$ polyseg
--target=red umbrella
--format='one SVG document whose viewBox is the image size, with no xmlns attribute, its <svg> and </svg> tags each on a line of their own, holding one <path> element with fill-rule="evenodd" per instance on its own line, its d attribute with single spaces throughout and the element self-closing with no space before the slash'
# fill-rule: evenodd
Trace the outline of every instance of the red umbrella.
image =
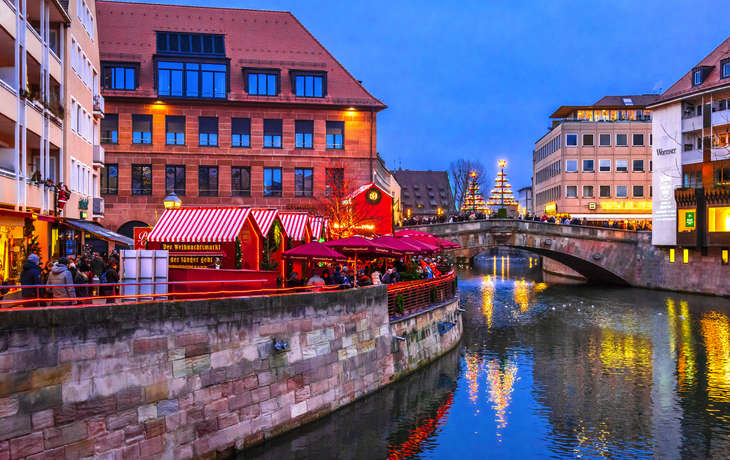
<svg viewBox="0 0 730 460">
<path fill-rule="evenodd" d="M 434 235 L 429 233 L 412 230 L 404 230 L 396 232 L 394 236 L 397 238 L 405 237 L 424 236 L 429 236 L 433 237 Z"/>
<path fill-rule="evenodd" d="M 383 236 L 374 240 L 376 242 L 394 249 L 403 253 L 403 255 L 410 256 L 416 255 L 420 253 L 421 249 L 411 244 L 403 239 L 396 238 L 391 236 Z"/>
<path fill-rule="evenodd" d="M 462 247 L 457 243 L 452 242 L 444 239 L 439 239 L 439 244 L 442 248 L 449 249 L 454 249 Z"/>
<path fill-rule="evenodd" d="M 402 239 L 406 241 L 406 242 L 421 249 L 421 252 L 425 254 L 431 254 L 435 253 L 440 252 L 441 249 L 437 246 L 435 246 L 420 240 L 413 237 L 407 237 Z"/>
<path fill-rule="evenodd" d="M 282 253 L 282 258 L 292 261 L 317 262 L 346 262 L 348 257 L 316 241 L 311 242 Z"/>
<path fill-rule="evenodd" d="M 419 235 L 415 235 L 410 238 L 424 242 L 428 244 L 442 248 L 458 248 L 461 246 L 452 242 L 433 236 Z"/>
<path fill-rule="evenodd" d="M 357 236 L 325 242 L 325 245 L 347 255 L 358 255 L 391 256 L 397 256 L 401 255 L 400 251 L 394 249 L 363 237 Z"/>
</svg>

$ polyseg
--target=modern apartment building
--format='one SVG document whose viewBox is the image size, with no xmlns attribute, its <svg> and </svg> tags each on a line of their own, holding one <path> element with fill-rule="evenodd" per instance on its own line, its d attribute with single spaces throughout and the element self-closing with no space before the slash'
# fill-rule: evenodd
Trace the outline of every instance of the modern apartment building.
<svg viewBox="0 0 730 460">
<path fill-rule="evenodd" d="M 551 215 L 569 215 L 573 217 L 586 218 L 590 221 L 645 221 L 651 219 L 652 171 L 651 153 L 652 139 L 651 111 L 646 108 L 658 95 L 633 95 L 629 96 L 606 96 L 592 105 L 582 106 L 563 106 L 550 116 L 552 123 L 548 133 L 536 142 L 533 154 L 533 178 L 534 212 Z"/>
<path fill-rule="evenodd" d="M 98 94 L 98 59 L 94 0 L 74 0 L 70 2 L 51 0 L 2 0 L 0 4 L 0 273 L 4 279 L 17 277 L 29 241 L 39 245 L 40 257 L 45 260 L 68 254 L 78 253 L 85 234 L 75 222 L 82 219 L 89 221 L 101 214 L 90 209 L 98 191 L 98 169 L 100 162 L 94 162 L 94 146 L 99 117 L 103 116 L 102 108 L 94 105 L 94 94 Z M 69 187 L 71 193 L 59 195 L 57 186 L 62 183 Z"/>
<path fill-rule="evenodd" d="M 174 192 L 186 206 L 242 205 L 263 208 L 307 210 L 313 207 L 317 196 L 327 193 L 326 177 L 347 176 L 360 184 L 372 182 L 376 159 L 376 115 L 387 106 L 373 96 L 321 45 L 291 13 L 283 12 L 112 2 L 98 2 L 102 88 L 106 103 L 105 116 L 101 123 L 101 140 L 107 160 L 101 176 L 101 190 L 106 206 L 104 226 L 130 236 L 134 226 L 153 225 L 164 210 L 163 200 Z"/>
<path fill-rule="evenodd" d="M 687 263 L 691 249 L 699 248 L 706 256 L 709 250 L 716 252 L 724 265 L 728 265 L 728 251 L 730 244 L 730 38 L 698 63 L 656 100 L 650 106 L 654 115 L 652 124 L 655 142 L 653 160 L 655 169 L 654 188 L 659 191 L 654 198 L 654 214 L 653 245 L 670 247 L 670 259 L 674 261 L 674 245 L 683 248 L 683 259 Z"/>
</svg>

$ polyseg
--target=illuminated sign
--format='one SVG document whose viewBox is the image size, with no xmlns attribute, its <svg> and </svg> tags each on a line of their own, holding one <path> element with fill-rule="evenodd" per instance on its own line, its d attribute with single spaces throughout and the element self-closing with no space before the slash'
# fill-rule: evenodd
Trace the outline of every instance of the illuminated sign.
<svg viewBox="0 0 730 460">
<path fill-rule="evenodd" d="M 589 209 L 591 210 L 595 210 L 596 208 L 596 203 L 594 202 L 590 202 L 589 205 Z"/>
<path fill-rule="evenodd" d="M 369 190 L 368 190 L 366 194 L 366 200 L 369 204 L 374 205 L 375 205 L 379 204 L 382 199 L 382 194 L 379 189 L 373 188 Z"/>
<path fill-rule="evenodd" d="M 694 228 L 695 226 L 695 213 L 693 212 L 687 212 L 685 215 L 685 226 L 689 228 Z"/>
<path fill-rule="evenodd" d="M 552 203 L 545 206 L 544 210 L 546 214 L 555 213 L 557 213 L 557 205 L 556 203 Z"/>
<path fill-rule="evenodd" d="M 136 227 L 133 229 L 134 241 L 134 250 L 142 250 L 146 249 L 146 245 L 151 229 L 147 227 Z"/>
<path fill-rule="evenodd" d="M 185 256 L 170 255 L 169 262 L 169 266 L 176 268 L 207 268 L 211 266 L 215 263 L 216 259 L 220 259 L 220 257 L 209 255 L 183 255 Z"/>
<path fill-rule="evenodd" d="M 221 244 L 197 243 L 162 243 L 162 249 L 172 251 L 221 251 Z"/>
<path fill-rule="evenodd" d="M 621 202 L 611 201 L 613 202 L 601 202 L 601 209 L 606 210 L 648 210 L 652 209 L 652 201 L 631 202 L 633 201 Z"/>
</svg>

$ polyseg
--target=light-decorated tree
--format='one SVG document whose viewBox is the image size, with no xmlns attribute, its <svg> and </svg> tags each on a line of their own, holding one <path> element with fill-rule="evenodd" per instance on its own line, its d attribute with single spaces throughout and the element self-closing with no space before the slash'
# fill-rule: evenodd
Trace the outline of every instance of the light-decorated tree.
<svg viewBox="0 0 730 460">
<path fill-rule="evenodd" d="M 482 196 L 479 183 L 479 175 L 475 172 L 471 172 L 470 179 L 468 187 L 464 196 L 463 204 L 461 208 L 462 211 L 473 212 L 486 211 L 487 209 Z"/>
</svg>

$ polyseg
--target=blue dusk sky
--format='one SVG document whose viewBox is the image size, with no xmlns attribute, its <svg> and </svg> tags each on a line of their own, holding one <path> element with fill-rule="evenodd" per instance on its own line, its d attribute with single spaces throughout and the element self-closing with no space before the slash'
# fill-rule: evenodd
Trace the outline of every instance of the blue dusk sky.
<svg viewBox="0 0 730 460">
<path fill-rule="evenodd" d="M 317 0 L 179 0 L 165 3 L 291 11 L 370 92 L 389 106 L 378 118 L 377 148 L 390 168 L 446 170 L 451 159 L 477 158 L 496 171 L 498 158 L 508 159 L 507 175 L 515 190 L 531 184 L 533 144 L 548 131 L 549 117 L 560 105 L 592 104 L 605 95 L 643 94 L 664 91 L 727 38 L 730 31 L 721 16 L 727 1 L 616 0 L 575 0 L 541 1 L 510 0 L 412 1 L 374 0 L 331 1 Z"/>
</svg>

